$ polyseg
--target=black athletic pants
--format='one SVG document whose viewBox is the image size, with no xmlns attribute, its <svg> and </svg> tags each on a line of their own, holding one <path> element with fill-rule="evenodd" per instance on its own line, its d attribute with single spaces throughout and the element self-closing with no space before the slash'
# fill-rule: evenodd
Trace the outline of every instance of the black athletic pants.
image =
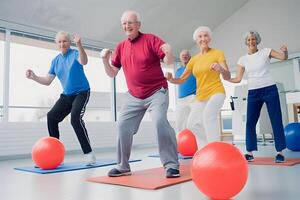
<svg viewBox="0 0 300 200">
<path fill-rule="evenodd" d="M 92 151 L 87 131 L 84 122 L 82 118 L 85 112 L 86 106 L 88 102 L 90 94 L 89 90 L 80 93 L 76 95 L 67 96 L 61 93 L 60 97 L 52 108 L 47 115 L 47 120 L 49 135 L 58 139 L 60 135 L 58 125 L 70 112 L 71 114 L 71 124 L 76 134 L 82 149 L 83 153 L 86 154 Z"/>
</svg>

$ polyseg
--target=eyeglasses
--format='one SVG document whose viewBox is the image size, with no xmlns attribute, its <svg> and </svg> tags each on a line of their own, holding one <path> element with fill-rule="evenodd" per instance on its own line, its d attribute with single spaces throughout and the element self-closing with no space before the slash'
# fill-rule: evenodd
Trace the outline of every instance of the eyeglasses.
<svg viewBox="0 0 300 200">
<path fill-rule="evenodd" d="M 136 23 L 139 23 L 139 21 L 128 21 L 126 22 L 122 22 L 121 24 L 125 26 L 126 25 L 132 25 Z"/>
</svg>

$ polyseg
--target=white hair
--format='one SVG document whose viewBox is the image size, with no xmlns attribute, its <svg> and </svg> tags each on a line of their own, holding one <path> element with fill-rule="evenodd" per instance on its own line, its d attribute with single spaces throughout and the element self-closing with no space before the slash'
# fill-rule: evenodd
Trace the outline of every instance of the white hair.
<svg viewBox="0 0 300 200">
<path fill-rule="evenodd" d="M 212 32 L 210 28 L 206 26 L 202 26 L 198 27 L 194 32 L 193 34 L 193 38 L 196 42 L 198 36 L 200 32 L 207 32 L 210 38 L 212 38 Z"/>
<path fill-rule="evenodd" d="M 60 31 L 58 32 L 57 33 L 55 38 L 55 42 L 57 43 L 60 36 L 65 36 L 70 43 L 71 41 L 71 34 L 65 31 Z"/>
<path fill-rule="evenodd" d="M 256 42 L 257 46 L 261 41 L 261 38 L 259 33 L 256 31 L 247 31 L 244 35 L 245 44 L 247 45 L 247 40 L 250 35 L 255 37 L 256 38 Z"/>
<path fill-rule="evenodd" d="M 184 53 L 185 51 L 190 57 L 191 55 L 189 51 L 190 50 L 184 49 L 180 52 L 180 55 Z"/>
<path fill-rule="evenodd" d="M 136 18 L 138 22 L 141 22 L 140 14 L 136 11 L 132 10 L 125 10 L 127 11 L 123 12 L 121 19 L 121 23 L 123 19 L 126 15 L 130 14 L 133 14 Z"/>
</svg>

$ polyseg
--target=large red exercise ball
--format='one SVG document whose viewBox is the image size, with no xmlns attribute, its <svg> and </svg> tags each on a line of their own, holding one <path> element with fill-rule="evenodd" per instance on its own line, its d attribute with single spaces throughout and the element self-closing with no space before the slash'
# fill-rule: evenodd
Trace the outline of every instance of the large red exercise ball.
<svg viewBox="0 0 300 200">
<path fill-rule="evenodd" d="M 196 152 L 198 150 L 196 138 L 194 134 L 190 130 L 186 129 L 182 130 L 177 136 L 177 149 L 180 154 L 184 156 L 193 156 Z"/>
<path fill-rule="evenodd" d="M 50 169 L 54 169 L 60 165 L 63 162 L 65 153 L 65 149 L 63 144 L 57 139 L 53 137 L 44 137 L 37 141 L 34 145 L 32 149 L 32 159 L 36 165 L 42 169 L 48 170 Z"/>
<path fill-rule="evenodd" d="M 300 123 L 289 123 L 284 129 L 286 140 L 286 144 L 287 148 L 293 151 L 300 151 Z"/>
<path fill-rule="evenodd" d="M 238 194 L 242 189 L 247 181 L 248 175 L 248 166 L 246 161 L 244 157 L 238 149 L 232 145 L 227 143 L 221 142 L 212 142 L 207 145 L 196 152 L 194 156 L 192 161 L 191 172 L 192 179 L 195 184 L 202 193 L 209 197 L 213 199 L 229 199 L 234 196 Z"/>
</svg>

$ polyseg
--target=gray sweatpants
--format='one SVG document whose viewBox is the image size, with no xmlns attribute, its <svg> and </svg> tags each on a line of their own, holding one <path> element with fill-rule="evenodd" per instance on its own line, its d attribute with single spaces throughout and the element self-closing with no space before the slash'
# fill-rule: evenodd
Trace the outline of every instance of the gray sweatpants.
<svg viewBox="0 0 300 200">
<path fill-rule="evenodd" d="M 169 97 L 167 89 L 162 88 L 146 99 L 139 99 L 135 97 L 128 93 L 125 97 L 121 111 L 117 122 L 118 134 L 118 149 L 117 153 L 118 169 L 122 171 L 126 171 L 130 170 L 129 161 L 133 139 L 133 135 L 137 132 L 142 119 L 145 113 L 148 109 L 152 118 L 156 131 L 158 135 L 158 142 L 160 158 L 163 165 L 165 169 L 173 168 L 178 169 L 179 167 L 177 151 L 177 144 L 174 130 L 170 125 L 167 119 L 167 113 L 169 102 Z"/>
</svg>

